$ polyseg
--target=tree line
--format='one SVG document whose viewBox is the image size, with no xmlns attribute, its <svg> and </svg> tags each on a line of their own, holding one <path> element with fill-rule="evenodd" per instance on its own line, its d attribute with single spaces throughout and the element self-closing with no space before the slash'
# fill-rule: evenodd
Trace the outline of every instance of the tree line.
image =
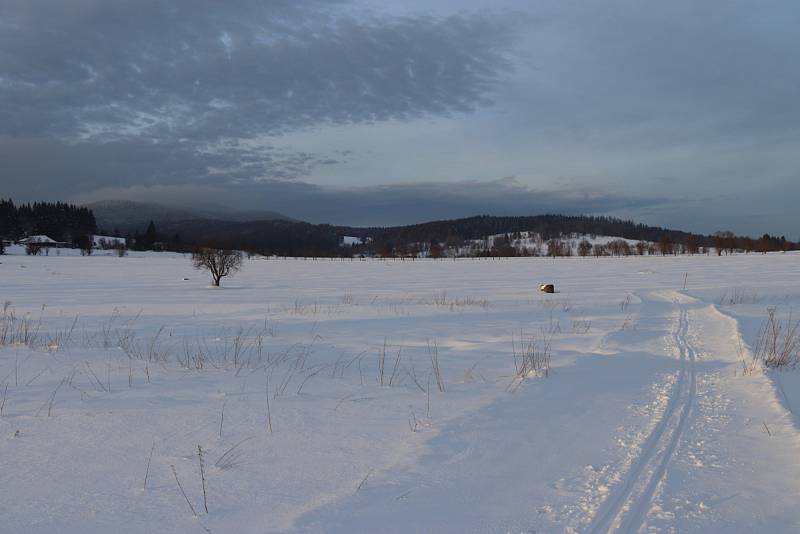
<svg viewBox="0 0 800 534">
<path fill-rule="evenodd" d="M 39 202 L 17 205 L 10 199 L 6 200 L 0 199 L 0 237 L 6 240 L 15 241 L 30 235 L 46 235 L 55 240 L 67 243 L 77 247 L 84 246 L 92 234 L 96 233 L 97 227 L 93 212 L 88 208 L 61 202 Z"/>
<path fill-rule="evenodd" d="M 133 248 L 150 247 L 155 240 L 162 249 L 189 252 L 199 246 L 240 250 L 252 254 L 305 257 L 441 257 L 584 256 L 672 255 L 681 254 L 788 251 L 797 249 L 799 245 L 780 237 L 765 234 L 759 238 L 735 235 L 731 232 L 718 232 L 711 236 L 651 226 L 611 217 L 541 215 L 525 217 L 506 217 L 482 216 L 394 227 L 351 227 L 280 220 L 239 222 L 208 220 L 197 220 L 160 223 L 157 232 L 152 221 L 143 235 L 137 231 L 130 242 Z M 602 243 L 592 243 L 583 236 L 613 236 L 618 238 Z M 343 236 L 359 237 L 363 243 L 348 246 L 342 246 Z"/>
<path fill-rule="evenodd" d="M 543 256 L 618 256 L 656 254 L 660 255 L 681 254 L 785 251 L 799 249 L 798 244 L 780 236 L 765 234 L 757 238 L 736 235 L 728 231 L 705 235 L 663 228 L 607 216 L 575 216 L 548 214 L 533 216 L 505 217 L 487 215 L 393 227 L 352 227 L 281 220 L 237 222 L 205 219 L 163 222 L 150 221 L 147 226 L 126 235 L 129 247 L 135 250 L 165 250 L 189 252 L 201 246 L 240 250 L 252 254 L 309 257 L 446 257 L 458 256 L 477 257 Z M 98 233 L 94 215 L 89 208 L 60 202 L 52 203 L 44 202 L 16 205 L 10 200 L 0 200 L 0 238 L 16 240 L 29 235 L 44 234 L 56 240 L 84 248 L 91 234 Z M 603 243 L 591 242 L 583 236 L 612 236 L 619 238 Z M 359 237 L 362 242 L 351 246 L 342 246 L 343 236 Z M 118 231 L 100 231 L 107 235 L 121 236 Z"/>
</svg>

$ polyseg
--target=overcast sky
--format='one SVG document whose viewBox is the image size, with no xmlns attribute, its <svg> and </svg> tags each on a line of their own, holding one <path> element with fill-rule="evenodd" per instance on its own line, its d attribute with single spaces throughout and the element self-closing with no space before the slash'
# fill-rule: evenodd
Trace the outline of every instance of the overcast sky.
<svg viewBox="0 0 800 534">
<path fill-rule="evenodd" d="M 605 213 L 687 230 L 800 235 L 800 9 L 792 0 L 603 0 L 399 1 L 273 0 L 0 0 L 0 196 L 18 200 L 63 199 L 82 201 L 125 199 L 269 209 L 309 221 L 349 224 L 393 224 L 476 214 Z"/>
</svg>

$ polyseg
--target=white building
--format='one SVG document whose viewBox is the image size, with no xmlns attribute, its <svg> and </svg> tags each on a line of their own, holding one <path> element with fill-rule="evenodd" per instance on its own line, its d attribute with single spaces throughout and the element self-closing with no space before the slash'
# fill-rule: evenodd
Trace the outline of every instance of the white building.
<svg viewBox="0 0 800 534">
<path fill-rule="evenodd" d="M 110 249 L 122 247 L 124 248 L 128 245 L 125 238 L 111 236 L 93 235 L 92 236 L 93 247 L 103 249 Z"/>
</svg>

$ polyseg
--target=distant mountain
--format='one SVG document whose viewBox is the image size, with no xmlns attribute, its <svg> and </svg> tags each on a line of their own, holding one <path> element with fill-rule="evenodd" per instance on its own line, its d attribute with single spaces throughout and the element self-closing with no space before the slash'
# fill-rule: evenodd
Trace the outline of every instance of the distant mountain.
<svg viewBox="0 0 800 534">
<path fill-rule="evenodd" d="M 266 221 L 270 220 L 291 221 L 295 220 L 283 214 L 271 211 L 242 211 L 213 206 L 192 207 L 174 206 L 163 204 L 139 202 L 124 200 L 106 200 L 90 203 L 86 205 L 94 214 L 98 227 L 110 231 L 117 229 L 122 232 L 143 230 L 152 219 L 157 225 L 167 223 L 202 219 L 237 222 L 248 221 Z"/>
</svg>

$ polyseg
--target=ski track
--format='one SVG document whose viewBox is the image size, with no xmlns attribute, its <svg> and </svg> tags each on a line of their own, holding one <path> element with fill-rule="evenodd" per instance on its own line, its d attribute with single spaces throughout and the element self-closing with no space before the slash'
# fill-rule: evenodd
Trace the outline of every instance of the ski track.
<svg viewBox="0 0 800 534">
<path fill-rule="evenodd" d="M 673 333 L 673 338 L 679 353 L 679 373 L 670 399 L 663 416 L 646 440 L 639 456 L 616 490 L 601 507 L 586 531 L 595 534 L 611 532 L 634 533 L 639 531 L 650 509 L 660 483 L 666 474 L 667 468 L 685 430 L 696 396 L 695 351 L 687 342 L 688 322 L 688 310 L 681 308 L 677 326 Z"/>
</svg>

